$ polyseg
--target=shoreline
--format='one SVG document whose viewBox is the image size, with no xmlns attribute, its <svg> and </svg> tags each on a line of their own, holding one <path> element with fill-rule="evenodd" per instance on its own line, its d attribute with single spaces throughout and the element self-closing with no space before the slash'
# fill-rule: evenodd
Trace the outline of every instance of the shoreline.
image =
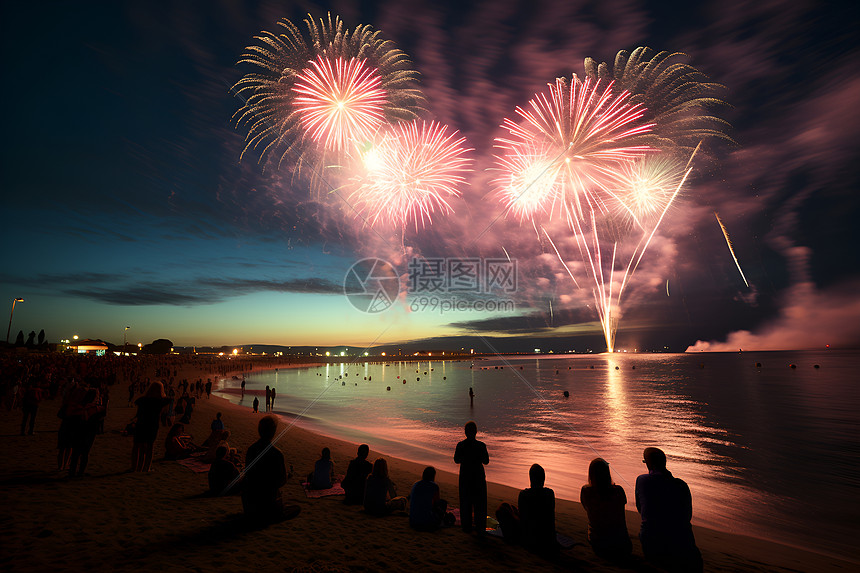
<svg viewBox="0 0 860 573">
<path fill-rule="evenodd" d="M 751 531 L 736 532 L 723 528 L 718 524 L 710 523 L 699 524 L 693 523 L 697 538 L 699 530 L 716 534 L 755 540 L 821 556 L 821 557 L 860 565 L 860 553 L 853 557 L 843 555 L 798 544 L 795 540 L 774 538 Z M 350 436 L 349 427 L 332 425 L 301 412 L 271 412 L 279 416 L 282 422 L 291 423 L 305 431 L 324 439 L 341 442 L 357 447 L 360 442 L 356 436 Z M 437 472 L 451 475 L 456 490 L 457 476 L 449 470 L 441 468 L 432 459 L 437 452 L 430 452 L 426 458 L 421 457 L 422 448 L 397 439 L 377 438 L 380 442 L 378 451 L 387 458 L 396 459 L 419 466 L 418 475 L 428 463 L 436 465 Z M 640 519 L 638 512 L 629 508 L 632 503 L 632 490 L 628 498 L 630 502 L 626 511 L 629 532 L 634 536 L 638 534 Z M 251 411 L 249 406 L 233 402 L 226 395 L 235 396 L 239 394 L 238 388 L 228 388 L 224 386 L 219 388 L 219 397 L 244 410 Z M 508 502 L 515 502 L 519 490 L 517 485 L 495 481 L 489 482 L 492 468 L 488 468 L 488 482 L 500 488 L 507 488 L 513 490 L 513 496 L 507 499 Z M 578 500 L 556 493 L 556 501 L 564 501 L 577 505 L 584 516 L 584 510 Z M 323 362 L 310 364 L 293 364 L 293 368 L 312 368 L 332 364 Z M 252 375 L 260 374 L 277 369 L 265 367 L 253 370 Z M 426 357 L 418 360 L 394 360 L 398 362 L 427 362 Z M 495 506 L 488 504 L 488 514 L 493 515 Z M 528 487 L 527 476 L 519 487 Z M 354 360 L 343 364 L 356 364 Z M 569 358 L 559 354 L 558 358 Z M 367 441 L 375 439 L 368 436 Z M 549 479 L 547 486 L 552 486 Z M 264 407 L 261 402 L 261 412 Z M 251 395 L 256 391 L 250 390 Z M 262 390 L 260 394 L 262 403 Z"/>
<path fill-rule="evenodd" d="M 579 502 L 558 498 L 556 512 L 557 530 L 578 543 L 551 562 L 494 538 L 481 542 L 453 527 L 429 534 L 412 531 L 404 517 L 372 518 L 340 502 L 340 497 L 306 498 L 298 479 L 311 469 L 323 445 L 330 448 L 340 474 L 357 449 L 354 443 L 321 435 L 295 425 L 276 444 L 295 471 L 282 490 L 285 502 L 302 507 L 299 517 L 258 531 L 244 531 L 239 526 L 242 504 L 237 497 L 205 498 L 206 473 L 195 473 L 176 462 L 162 460 L 165 429 L 159 430 L 153 474 L 126 473 L 132 441 L 119 433 L 136 411 L 126 405 L 122 382 L 114 387 L 104 433 L 96 438 L 85 478 L 69 479 L 56 473 L 57 400 L 41 403 L 34 436 L 17 436 L 21 410 L 0 412 L 0 456 L 8 461 L 0 470 L 0 483 L 6 499 L 6 519 L 0 520 L 0 529 L 6 549 L 0 561 L 7 571 L 105 570 L 134 571 L 158 569 L 187 570 L 283 571 L 418 570 L 444 571 L 493 567 L 510 570 L 656 571 L 644 562 L 638 538 L 639 515 L 627 511 L 628 529 L 635 549 L 632 566 L 620 569 L 596 557 L 585 539 L 586 515 Z M 708 571 L 853 571 L 857 564 L 775 542 L 693 526 Z M 210 422 L 219 410 L 231 435 L 230 444 L 244 451 L 256 440 L 256 425 L 260 415 L 217 395 L 209 400 L 203 395 L 186 430 L 199 442 L 208 435 Z M 419 478 L 425 464 L 385 455 L 401 495 Z M 503 501 L 515 500 L 519 489 L 492 482 L 488 483 L 488 514 Z M 440 468 L 437 478 L 443 497 L 458 506 L 457 475 Z M 214 375 L 207 369 L 188 367 L 178 376 L 190 379 Z M 371 446 L 371 459 L 381 455 Z"/>
</svg>

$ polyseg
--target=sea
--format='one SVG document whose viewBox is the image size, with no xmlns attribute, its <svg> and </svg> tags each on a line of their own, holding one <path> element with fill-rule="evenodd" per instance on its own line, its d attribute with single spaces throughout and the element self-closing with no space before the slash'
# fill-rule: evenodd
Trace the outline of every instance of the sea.
<svg viewBox="0 0 860 573">
<path fill-rule="evenodd" d="M 249 408 L 254 395 L 269 385 L 276 389 L 275 413 L 314 432 L 356 443 L 368 443 L 374 451 L 457 472 L 452 455 L 466 421 L 474 420 L 490 454 L 487 479 L 518 488 L 528 487 L 528 467 L 540 463 L 557 497 L 578 501 L 590 461 L 599 456 L 609 462 L 614 481 L 624 487 L 633 512 L 635 478 L 647 471 L 641 457 L 644 447 L 659 446 L 668 455 L 668 470 L 688 483 L 693 496 L 694 524 L 779 542 L 860 563 L 857 536 L 860 531 L 860 351 L 828 350 L 822 351 L 656 354 L 521 355 L 454 361 L 407 360 L 383 363 L 354 362 L 246 373 L 246 398 L 229 391 L 224 396 Z M 225 388 L 238 387 L 238 380 L 224 380 Z M 289 453 L 288 434 L 282 447 Z M 345 469 L 348 460 L 335 460 Z"/>
</svg>

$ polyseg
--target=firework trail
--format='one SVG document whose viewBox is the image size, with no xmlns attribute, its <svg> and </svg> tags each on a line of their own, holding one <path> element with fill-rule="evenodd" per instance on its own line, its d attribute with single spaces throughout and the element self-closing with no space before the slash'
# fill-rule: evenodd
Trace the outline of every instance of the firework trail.
<svg viewBox="0 0 860 573">
<path fill-rule="evenodd" d="M 465 138 L 459 137 L 456 131 L 450 133 L 447 126 L 434 122 L 421 122 L 417 121 L 396 125 L 379 137 L 376 143 L 367 145 L 360 153 L 361 165 L 357 168 L 358 174 L 348 183 L 351 190 L 349 198 L 370 226 L 377 224 L 397 227 L 403 233 L 407 225 L 412 224 L 416 229 L 431 222 L 434 212 L 448 213 L 452 211 L 449 200 L 460 196 L 460 187 L 466 183 L 464 174 L 470 171 L 471 160 L 466 154 L 472 150 L 464 147 Z"/>
<path fill-rule="evenodd" d="M 749 287 L 749 284 L 742 270 L 736 255 L 734 251 L 732 242 L 731 241 L 727 230 L 720 218 L 716 210 L 714 213 L 717 221 L 721 229 L 726 241 L 729 250 L 733 258 L 737 268 L 746 286 Z"/>
<path fill-rule="evenodd" d="M 395 123 L 414 119 L 424 107 L 424 99 L 417 87 L 417 73 L 412 69 L 406 54 L 366 24 L 347 30 L 340 18 L 329 16 L 316 22 L 310 15 L 305 20 L 306 34 L 286 18 L 278 22 L 280 33 L 264 31 L 254 37 L 256 43 L 246 48 L 238 63 L 254 68 L 231 88 L 245 103 L 233 116 L 237 126 L 248 131 L 240 160 L 248 151 L 258 154 L 260 163 L 280 166 L 288 157 L 292 159 L 291 171 L 297 175 L 307 163 L 315 175 L 321 178 L 319 166 L 338 162 L 339 154 L 354 137 L 358 145 L 384 122 Z M 307 146 L 307 139 L 322 143 L 318 146 Z M 316 180 L 311 185 L 323 183 Z"/>
</svg>

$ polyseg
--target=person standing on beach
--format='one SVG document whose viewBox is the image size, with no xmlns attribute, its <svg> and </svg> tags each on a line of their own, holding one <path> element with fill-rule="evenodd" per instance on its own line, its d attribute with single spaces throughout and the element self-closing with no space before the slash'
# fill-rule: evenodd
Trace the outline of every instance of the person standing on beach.
<svg viewBox="0 0 860 573">
<path fill-rule="evenodd" d="M 485 534 L 486 528 L 487 504 L 487 489 L 485 471 L 483 466 L 489 463 L 489 457 L 486 444 L 476 439 L 477 427 L 475 421 L 469 421 L 464 428 L 466 439 L 458 443 L 455 450 L 454 461 L 460 465 L 459 476 L 459 489 L 461 524 L 463 531 L 469 533 L 474 525 L 477 534 L 480 538 Z"/>
<path fill-rule="evenodd" d="M 253 405 L 253 413 L 259 413 L 259 409 L 258 411 L 259 405 L 259 401 L 258 397 L 255 396 L 254 398 Z"/>
<path fill-rule="evenodd" d="M 253 523 L 261 525 L 281 520 L 289 514 L 297 515 L 299 508 L 293 505 L 286 512 L 281 497 L 280 488 L 286 484 L 287 474 L 283 455 L 272 443 L 277 430 L 278 420 L 273 416 L 264 416 L 258 424 L 258 432 L 260 439 L 248 448 L 246 456 L 246 468 L 242 488 L 242 502 L 245 515 Z"/>
<path fill-rule="evenodd" d="M 702 556 L 696 545 L 691 525 L 692 511 L 691 493 L 688 486 L 683 480 L 674 477 L 666 468 L 666 454 L 661 450 L 650 446 L 643 451 L 643 460 L 649 471 L 637 477 L 635 488 L 635 499 L 642 521 L 639 535 L 646 560 L 670 571 L 685 572 L 701 572 L 703 568 Z"/>
<path fill-rule="evenodd" d="M 469 389 L 470 407 L 473 407 L 474 405 L 474 397 L 475 395 L 471 386 Z"/>
<path fill-rule="evenodd" d="M 271 390 L 270 411 L 273 411 L 276 395 L 276 391 L 274 387 L 272 387 Z"/>
<path fill-rule="evenodd" d="M 246 383 L 244 377 L 241 382 L 241 397 L 244 397 L 245 393 L 245 387 Z"/>
<path fill-rule="evenodd" d="M 165 395 L 163 385 L 159 380 L 151 384 L 144 395 L 136 400 L 135 404 L 138 408 L 136 417 L 137 421 L 135 429 L 132 456 L 132 471 L 141 472 L 150 472 L 153 453 L 153 447 L 158 433 L 161 411 L 167 404 L 169 400 Z"/>
<path fill-rule="evenodd" d="M 271 407 L 271 391 L 270 386 L 267 385 L 265 389 L 265 404 L 266 412 L 269 412 Z"/>
</svg>

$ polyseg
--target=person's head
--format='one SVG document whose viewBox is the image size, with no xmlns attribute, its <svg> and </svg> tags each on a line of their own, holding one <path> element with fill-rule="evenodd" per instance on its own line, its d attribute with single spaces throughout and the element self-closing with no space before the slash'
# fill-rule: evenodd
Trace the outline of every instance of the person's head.
<svg viewBox="0 0 860 573">
<path fill-rule="evenodd" d="M 545 478 L 546 478 L 544 469 L 538 464 L 533 464 L 529 470 L 529 474 L 530 486 L 533 488 L 542 488 L 545 482 Z"/>
<path fill-rule="evenodd" d="M 643 460 L 649 470 L 665 470 L 667 461 L 665 453 L 658 448 L 650 447 L 644 449 L 643 456 Z"/>
<path fill-rule="evenodd" d="M 215 459 L 218 460 L 222 460 L 226 456 L 228 449 L 224 446 L 220 446 L 216 449 L 215 454 Z"/>
<path fill-rule="evenodd" d="M 217 414 L 216 412 L 216 419 L 220 420 L 222 416 L 222 413 L 218 412 Z"/>
<path fill-rule="evenodd" d="M 375 460 L 373 466 L 372 475 L 376 478 L 388 478 L 388 468 L 386 460 L 383 458 L 379 458 Z"/>
<path fill-rule="evenodd" d="M 608 464 L 603 458 L 596 458 L 590 462 L 588 470 L 588 484 L 596 488 L 609 488 L 612 484 L 610 469 Z"/>
<path fill-rule="evenodd" d="M 163 384 L 159 381 L 155 381 L 150 385 L 145 394 L 146 397 L 159 398 L 165 398 L 164 388 Z"/>
<path fill-rule="evenodd" d="M 321 459 L 324 460 L 330 460 L 331 456 L 331 453 L 329 448 L 328 447 L 324 447 L 321 452 Z"/>
<path fill-rule="evenodd" d="M 464 428 L 465 434 L 467 438 L 474 438 L 477 434 L 477 426 L 474 421 L 470 421 L 465 424 Z"/>
<path fill-rule="evenodd" d="M 369 454 L 369 446 L 366 444 L 361 444 L 358 448 L 357 452 L 357 456 L 358 458 L 363 460 L 367 458 Z"/>
<path fill-rule="evenodd" d="M 435 481 L 436 472 L 435 467 L 429 466 L 424 469 L 422 476 L 422 480 L 427 481 Z"/>
<path fill-rule="evenodd" d="M 275 435 L 279 421 L 273 416 L 264 416 L 258 424 L 258 432 L 261 438 L 265 441 L 271 442 Z"/>
</svg>

